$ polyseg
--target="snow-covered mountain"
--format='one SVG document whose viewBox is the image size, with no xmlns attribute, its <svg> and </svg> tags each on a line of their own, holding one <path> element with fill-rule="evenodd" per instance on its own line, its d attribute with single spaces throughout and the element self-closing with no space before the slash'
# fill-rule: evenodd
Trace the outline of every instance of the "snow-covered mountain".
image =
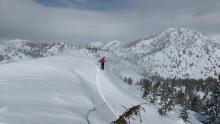
<svg viewBox="0 0 220 124">
<path fill-rule="evenodd" d="M 212 39 L 213 40 L 218 41 L 216 42 L 220 43 L 220 34 L 208 34 L 208 37 Z"/>
<path fill-rule="evenodd" d="M 17 40 L 5 41 L 1 41 L 0 44 L 0 63 L 5 63 L 17 61 L 30 59 L 32 58 L 36 58 L 48 56 L 55 55 L 63 51 L 65 46 L 65 44 L 63 43 L 40 43 L 23 40 L 15 39 Z"/>
<path fill-rule="evenodd" d="M 209 76 L 214 76 L 220 72 L 220 44 L 209 35 L 183 28 L 179 29 L 171 28 L 163 32 L 145 37 L 145 38 L 130 42 L 111 41 L 106 43 L 100 42 L 95 42 L 85 45 L 81 45 L 62 43 L 39 43 L 21 40 L 17 40 L 0 42 L 0 62 L 9 64 L 0 64 L 0 124 L 36 124 L 40 123 L 45 124 L 73 124 L 108 124 L 114 120 L 126 110 L 121 106 L 130 107 L 144 102 L 148 103 L 143 105 L 145 112 L 141 112 L 143 123 L 168 124 L 184 124 L 184 121 L 178 117 L 180 112 L 177 107 L 167 114 L 166 118 L 161 117 L 158 113 L 158 108 L 161 106 L 157 104 L 151 105 L 148 100 L 142 99 L 139 89 L 133 85 L 128 85 L 119 78 L 123 77 L 131 77 L 135 83 L 144 76 L 160 76 L 166 78 L 178 77 L 181 78 L 205 78 Z M 101 71 L 97 65 L 97 56 L 107 56 L 107 63 L 104 71 Z M 189 118 L 193 124 L 202 124 L 198 120 L 197 113 L 190 111 Z M 131 120 L 131 124 L 137 124 L 140 120 Z M 39 58 L 27 61 L 21 61 L 32 58 Z"/>
<path fill-rule="evenodd" d="M 0 65 L 0 123 L 3 124 L 109 124 L 125 111 L 122 105 L 128 108 L 135 105 L 145 102 L 142 98 L 136 95 L 135 92 L 131 92 L 128 85 L 118 78 L 117 72 L 121 71 L 122 65 L 126 66 L 127 64 L 123 60 L 116 63 L 106 64 L 106 71 L 101 71 L 96 64 L 96 58 L 86 56 L 78 51 L 73 51 L 67 54 L 56 56 L 40 58 L 31 60 Z M 178 117 L 179 110 L 174 110 L 168 114 L 166 118 L 160 116 L 157 111 L 158 107 L 159 106 L 148 104 L 142 106 L 145 108 L 145 112 L 142 112 L 142 116 L 143 124 L 151 123 L 158 124 L 184 124 L 184 121 Z M 194 113 L 190 113 L 190 121 L 194 124 L 202 124 L 195 118 Z M 135 120 L 131 119 L 131 124 L 139 124 L 139 119 Z"/>
<path fill-rule="evenodd" d="M 92 42 L 88 44 L 92 47 L 93 47 L 105 49 L 112 49 L 116 48 L 123 47 L 124 43 L 120 41 L 116 40 L 112 40 L 114 41 L 104 42 Z"/>
<path fill-rule="evenodd" d="M 215 77 L 220 71 L 220 43 L 218 39 L 218 35 L 214 35 L 202 33 L 184 28 L 178 29 L 172 28 L 171 28 L 159 33 L 147 36 L 144 38 L 131 42 L 122 42 L 117 40 L 108 42 L 94 42 L 87 44 L 81 45 L 62 43 L 39 43 L 21 40 L 16 40 L 10 41 L 0 42 L 0 62 L 3 63 L 33 58 L 36 58 L 54 55 L 58 54 L 67 49 L 77 49 L 87 53 L 92 50 L 97 50 L 98 52 L 91 52 L 94 54 L 98 54 L 98 56 L 108 56 L 109 59 L 116 57 L 120 59 L 124 59 L 134 65 L 133 69 L 145 76 L 158 76 L 166 78 L 175 78 L 173 77 L 181 78 L 206 78 L 210 76 Z M 90 49 L 95 48 L 97 49 Z"/>
<path fill-rule="evenodd" d="M 125 43 L 120 43 L 122 42 L 115 43 L 114 47 L 108 47 L 112 54 L 105 53 L 101 53 L 102 55 L 113 56 L 111 55 L 127 60 L 136 65 L 137 65 L 138 69 L 137 70 L 143 74 L 149 76 L 155 76 L 155 75 L 166 78 L 172 78 L 176 77 L 183 78 L 206 78 L 209 76 L 215 77 L 220 71 L 220 43 L 209 35 L 195 31 L 183 28 L 179 29 L 170 28 L 163 32 L 145 37 L 145 38 L 137 40 L 133 42 Z"/>
</svg>

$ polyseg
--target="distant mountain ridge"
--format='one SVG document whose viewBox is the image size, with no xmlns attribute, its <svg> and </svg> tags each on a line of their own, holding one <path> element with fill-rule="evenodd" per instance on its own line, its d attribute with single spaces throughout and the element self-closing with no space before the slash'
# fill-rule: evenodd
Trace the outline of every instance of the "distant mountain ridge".
<svg viewBox="0 0 220 124">
<path fill-rule="evenodd" d="M 55 55 L 64 50 L 65 44 L 63 43 L 41 43 L 28 41 L 24 40 L 16 39 L 17 40 L 5 41 L 0 42 L 0 63 L 5 63 L 18 61 L 30 59 L 34 58 L 38 58 L 43 57 Z"/>
<path fill-rule="evenodd" d="M 216 75 L 220 73 L 220 42 L 211 38 L 208 34 L 198 32 L 183 28 L 177 29 L 173 28 L 169 28 L 163 32 L 153 35 L 148 36 L 142 39 L 137 40 L 133 42 L 124 43 L 118 42 L 113 44 L 118 44 L 113 47 L 108 47 L 109 51 L 114 51 L 113 54 L 109 54 L 109 55 L 105 53 L 105 55 L 110 56 L 115 56 L 130 61 L 130 62 L 139 66 L 138 71 L 144 75 L 153 76 L 157 75 L 158 76 L 166 78 L 175 78 L 173 77 L 182 78 L 206 78 L 209 76 L 216 77 Z"/>
<path fill-rule="evenodd" d="M 178 29 L 170 28 L 162 32 L 156 34 L 150 35 L 138 40 L 130 42 L 122 42 L 117 40 L 108 42 L 94 42 L 87 44 L 83 44 L 61 43 L 39 43 L 23 40 L 16 40 L 0 42 L 0 63 L 5 63 L 36 58 L 50 56 L 59 54 L 66 50 L 77 49 L 87 53 L 90 51 L 96 50 L 90 54 L 98 54 L 98 56 L 107 56 L 110 60 L 113 56 L 127 61 L 134 65 L 136 71 L 141 74 L 145 76 L 157 76 L 165 78 L 175 78 L 173 77 L 182 78 L 206 78 L 210 76 L 215 77 L 220 73 L 220 42 L 218 39 L 218 35 L 213 35 L 202 33 L 188 29 L 182 28 Z"/>
</svg>

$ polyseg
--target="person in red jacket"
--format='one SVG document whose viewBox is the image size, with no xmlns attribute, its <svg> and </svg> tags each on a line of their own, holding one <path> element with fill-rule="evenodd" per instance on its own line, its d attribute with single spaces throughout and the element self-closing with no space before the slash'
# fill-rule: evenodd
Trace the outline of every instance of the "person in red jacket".
<svg viewBox="0 0 220 124">
<path fill-rule="evenodd" d="M 99 61 L 101 65 L 101 70 L 104 70 L 104 66 L 105 62 L 108 62 L 106 61 L 105 61 L 105 57 L 102 57 Z"/>
</svg>

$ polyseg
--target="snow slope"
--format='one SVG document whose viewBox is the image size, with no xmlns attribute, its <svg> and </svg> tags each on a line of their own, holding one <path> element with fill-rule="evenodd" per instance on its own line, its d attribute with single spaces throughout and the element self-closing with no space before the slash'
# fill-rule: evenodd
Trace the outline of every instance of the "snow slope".
<svg viewBox="0 0 220 124">
<path fill-rule="evenodd" d="M 63 55 L 55 56 L 8 64 L 0 65 L 0 123 L 3 124 L 108 124 L 124 111 L 122 105 L 128 107 L 145 102 L 137 96 L 131 94 L 124 86 L 127 84 L 122 83 L 115 73 L 120 68 L 119 65 L 114 66 L 113 62 L 110 68 L 110 61 L 107 65 L 107 71 L 101 71 L 97 66 L 95 58 L 87 56 L 76 51 Z M 146 111 L 143 115 L 143 123 L 145 124 L 149 123 L 160 124 L 184 124 L 182 120 L 177 118 L 177 112 L 170 113 L 167 118 L 161 118 L 157 112 L 157 107 L 149 104 L 145 106 Z M 195 124 L 199 124 L 199 122 L 195 120 L 194 116 L 191 116 L 191 121 Z M 132 121 L 133 124 L 137 124 L 139 121 Z"/>
</svg>

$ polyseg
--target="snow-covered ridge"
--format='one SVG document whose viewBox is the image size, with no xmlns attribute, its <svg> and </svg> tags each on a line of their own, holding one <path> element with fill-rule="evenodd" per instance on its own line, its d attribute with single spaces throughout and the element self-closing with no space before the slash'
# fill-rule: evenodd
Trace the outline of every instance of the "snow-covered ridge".
<svg viewBox="0 0 220 124">
<path fill-rule="evenodd" d="M 94 54 L 98 54 L 98 56 L 107 56 L 108 58 L 115 57 L 126 60 L 134 65 L 135 70 L 145 76 L 155 76 L 155 75 L 166 78 L 206 78 L 210 76 L 217 77 L 216 75 L 220 73 L 220 42 L 215 38 L 219 35 L 212 35 L 188 29 L 182 28 L 178 29 L 170 28 L 162 32 L 156 34 L 150 35 L 132 42 L 122 42 L 117 40 L 108 42 L 93 42 L 85 45 L 81 45 L 62 43 L 39 43 L 21 40 L 15 40 L 4 42 L 0 42 L 0 63 L 4 63 L 48 56 L 55 55 L 65 50 L 70 49 L 77 49 L 87 53 L 91 50 L 95 50 Z M 97 49 L 90 49 L 95 48 Z"/>
<path fill-rule="evenodd" d="M 100 41 L 96 42 L 92 42 L 88 44 L 92 47 L 95 47 L 105 49 L 112 49 L 116 48 L 123 47 L 123 45 L 124 43 L 120 41 L 116 40 L 112 40 L 114 41 L 104 42 L 98 42 Z"/>
<path fill-rule="evenodd" d="M 65 55 L 55 56 L 19 62 L 0 65 L 0 119 L 0 124 L 109 124 L 126 110 L 121 106 L 130 107 L 144 102 L 144 100 L 137 96 L 132 94 L 132 92 L 125 87 L 129 87 L 120 80 L 115 72 L 118 72 L 122 70 L 120 65 L 127 65 L 122 61 L 115 63 L 107 63 L 105 71 L 101 71 L 96 64 L 96 58 L 90 58 L 78 51 L 74 51 Z M 147 104 L 142 106 L 147 110 L 142 113 L 141 112 L 143 124 L 149 123 L 160 124 L 184 124 L 183 120 L 177 117 L 179 111 L 171 111 L 166 118 L 162 118 L 158 113 L 156 105 Z M 190 120 L 193 124 L 201 124 L 191 113 Z M 139 124 L 139 119 L 135 120 L 131 119 L 131 124 Z"/>
<path fill-rule="evenodd" d="M 220 34 L 208 34 L 208 37 L 213 40 L 219 43 L 220 43 Z"/>
<path fill-rule="evenodd" d="M 64 50 L 65 44 L 63 43 L 42 43 L 34 42 L 23 40 L 15 39 L 17 40 L 4 41 L 0 42 L 0 63 L 5 63 L 17 61 L 30 59 L 32 58 L 36 58 L 48 56 L 55 55 Z"/>
</svg>

